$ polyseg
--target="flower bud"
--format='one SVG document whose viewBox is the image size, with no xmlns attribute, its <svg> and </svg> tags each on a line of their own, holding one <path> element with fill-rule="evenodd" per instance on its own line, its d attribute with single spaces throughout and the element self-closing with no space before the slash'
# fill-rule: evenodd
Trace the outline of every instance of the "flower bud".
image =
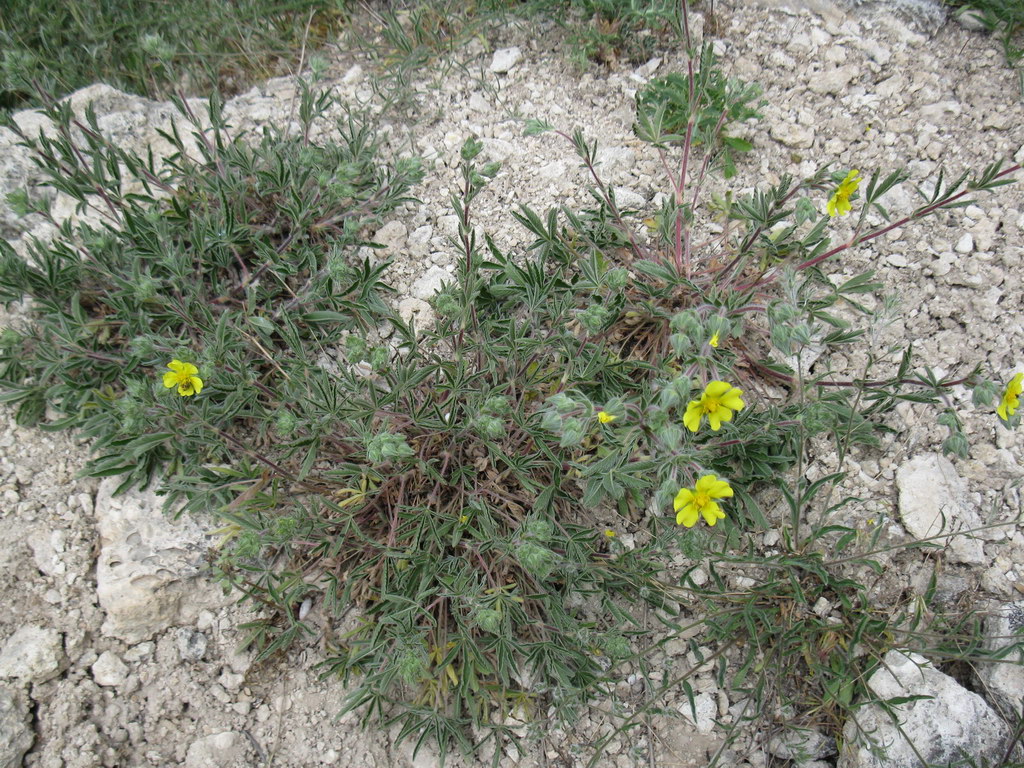
<svg viewBox="0 0 1024 768">
<path fill-rule="evenodd" d="M 482 629 L 492 634 L 499 634 L 501 627 L 501 612 L 491 609 L 482 609 L 476 612 L 475 619 L 478 626 Z"/>
<path fill-rule="evenodd" d="M 539 579 L 544 579 L 550 574 L 554 567 L 555 555 L 551 550 L 532 541 L 526 541 L 519 545 L 516 552 L 517 558 L 523 567 L 531 574 Z"/>
</svg>

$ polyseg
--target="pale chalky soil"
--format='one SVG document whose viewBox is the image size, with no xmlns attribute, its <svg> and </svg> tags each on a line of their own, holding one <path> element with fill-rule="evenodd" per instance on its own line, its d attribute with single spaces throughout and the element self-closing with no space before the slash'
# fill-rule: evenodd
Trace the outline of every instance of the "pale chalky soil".
<svg viewBox="0 0 1024 768">
<path fill-rule="evenodd" d="M 35 739 L 23 764 L 36 768 L 112 766 L 429 766 L 436 762 L 428 747 L 413 761 L 409 744 L 393 749 L 387 733 L 360 730 L 356 716 L 334 721 L 343 694 L 339 686 L 317 680 L 318 643 L 291 652 L 286 662 L 256 668 L 235 651 L 241 610 L 177 605 L 188 626 L 163 626 L 142 642 L 112 637 L 97 595 L 97 559 L 103 565 L 97 524 L 96 481 L 75 479 L 88 450 L 71 435 L 18 428 L 6 409 L 0 428 L 0 581 L 7 609 L 0 616 L 0 644 L 27 626 L 59 639 L 54 657 L 0 664 L 0 724 L 13 748 Z M 763 120 L 744 129 L 757 146 L 730 184 L 737 193 L 777 181 L 782 174 L 806 175 L 823 163 L 868 171 L 906 165 L 917 182 L 943 163 L 954 173 L 999 159 L 1024 158 L 1024 111 L 996 40 L 949 23 L 929 37 L 886 15 L 855 16 L 819 2 L 822 13 L 718 1 L 715 5 L 722 32 L 715 44 L 729 74 L 762 83 L 768 103 Z M 389 116 L 391 146 L 427 157 L 433 165 L 416 194 L 424 202 L 408 205 L 377 235 L 397 260 L 390 276 L 403 298 L 403 311 L 430 318 L 425 299 L 454 269 L 456 254 L 446 240 L 458 226 L 447 205 L 459 147 L 471 133 L 484 137 L 487 156 L 504 162 L 503 171 L 479 199 L 476 222 L 504 249 L 519 253 L 532 238 L 507 215 L 515 206 L 589 205 L 584 177 L 569 147 L 551 135 L 524 139 L 518 117 L 543 117 L 563 130 L 582 126 L 602 147 L 602 173 L 641 210 L 666 189 L 655 158 L 632 134 L 633 96 L 648 78 L 684 67 L 673 51 L 640 67 L 577 73 L 566 60 L 557 35 L 525 28 L 507 30 L 493 48 L 519 48 L 522 56 L 501 75 L 490 71 L 494 50 L 469 46 L 459 66 L 423 75 L 417 120 L 407 125 Z M 849 276 L 869 268 L 902 300 L 900 319 L 880 333 L 875 348 L 914 341 L 923 360 L 946 371 L 967 369 L 980 360 L 1004 378 L 1022 367 L 1021 229 L 1024 225 L 1022 189 L 1011 187 L 978 198 L 977 205 L 897 232 L 835 262 L 830 271 Z M 615 741 L 603 765 L 637 765 L 680 766 L 704 766 L 723 736 L 709 718 L 734 719 L 737 705 L 704 673 L 693 682 L 699 699 L 698 722 L 658 717 L 649 732 L 638 729 Z M 958 398 L 974 448 L 971 460 L 954 462 L 966 505 L 984 515 L 1006 516 L 1019 509 L 1020 438 L 998 428 L 991 414 L 970 411 L 966 394 Z M 867 500 L 848 512 L 855 526 L 895 509 L 897 470 L 910 459 L 937 450 L 943 436 L 930 410 L 907 407 L 890 423 L 902 429 L 883 453 L 855 456 L 848 489 Z M 952 598 L 979 587 L 1003 601 L 1015 596 L 1024 555 L 1024 536 L 1011 525 L 947 569 Z M 581 746 L 608 726 L 596 710 L 566 733 L 544 729 L 522 766 L 577 766 L 589 755 Z M 288 118 L 293 90 L 278 79 L 232 101 L 231 122 L 249 127 Z M 370 64 L 339 55 L 332 66 L 335 91 L 347 101 L 372 100 Z M 918 557 L 902 557 L 877 587 L 879 602 L 921 587 L 928 574 Z M 721 765 L 764 765 L 764 750 L 737 748 Z M 660 663 L 685 668 L 685 644 L 668 645 Z M 888 202 L 894 216 L 915 206 L 911 194 L 893 194 Z M 835 459 L 823 447 L 808 473 L 833 470 Z M 841 371 L 857 372 L 863 363 L 863 350 L 835 363 Z M 616 687 L 620 694 L 640 693 L 633 678 Z M 663 704 L 677 711 L 685 700 L 679 691 Z M 903 530 L 893 521 L 888 536 L 901 541 Z"/>
</svg>

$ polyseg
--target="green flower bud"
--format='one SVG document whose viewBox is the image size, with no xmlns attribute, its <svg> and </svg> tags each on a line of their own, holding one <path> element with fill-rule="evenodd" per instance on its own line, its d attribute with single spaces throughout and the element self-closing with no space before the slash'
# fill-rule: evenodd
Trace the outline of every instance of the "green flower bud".
<svg viewBox="0 0 1024 768">
<path fill-rule="evenodd" d="M 670 334 L 669 340 L 673 351 L 676 356 L 682 357 L 688 354 L 693 349 L 693 343 L 689 335 L 681 333 Z"/>
<path fill-rule="evenodd" d="M 525 537 L 536 539 L 543 542 L 547 542 L 553 534 L 554 528 L 552 522 L 544 518 L 531 518 L 524 523 L 523 528 L 523 532 Z"/>
<path fill-rule="evenodd" d="M 663 425 L 656 433 L 658 440 L 667 448 L 671 450 L 678 448 L 682 441 L 683 434 L 682 429 L 678 424 L 670 422 Z"/>
<path fill-rule="evenodd" d="M 477 625 L 482 629 L 492 634 L 499 634 L 501 627 L 501 612 L 491 609 L 482 609 L 476 612 L 475 618 Z"/>
<path fill-rule="evenodd" d="M 698 315 L 693 310 L 687 310 L 673 316 L 670 322 L 670 328 L 673 332 L 685 334 L 690 337 L 699 337 L 703 335 L 703 324 Z"/>
<path fill-rule="evenodd" d="M 550 432 L 555 433 L 560 432 L 562 424 L 562 419 L 555 411 L 545 411 L 542 416 L 541 424 L 542 428 Z"/>
<path fill-rule="evenodd" d="M 560 447 L 571 447 L 578 446 L 584 439 L 586 432 L 584 425 L 578 418 L 569 418 L 564 421 L 562 427 L 561 438 L 559 443 Z"/>
<path fill-rule="evenodd" d="M 996 382 L 988 380 L 982 380 L 973 386 L 972 395 L 972 403 L 976 406 L 986 407 L 992 404 L 1000 394 L 1001 386 Z"/>
<path fill-rule="evenodd" d="M 275 536 L 283 541 L 288 541 L 293 537 L 298 525 L 297 521 L 294 517 L 288 516 L 284 516 L 275 520 L 274 525 Z"/>
<path fill-rule="evenodd" d="M 486 399 L 482 407 L 483 411 L 494 414 L 503 414 L 508 412 L 509 408 L 509 403 L 507 398 L 503 396 L 492 396 Z"/>
<path fill-rule="evenodd" d="M 792 350 L 792 343 L 791 332 L 789 328 L 783 325 L 776 325 L 771 328 L 770 334 L 772 346 L 784 354 L 790 354 Z"/>
<path fill-rule="evenodd" d="M 968 458 L 969 450 L 969 444 L 965 435 L 961 432 L 953 432 L 942 444 L 942 449 L 944 454 L 952 454 L 964 459 Z"/>
<path fill-rule="evenodd" d="M 283 438 L 288 438 L 293 434 L 297 426 L 297 420 L 294 414 L 288 409 L 282 408 L 277 411 L 274 420 L 274 428 L 277 434 Z"/>
<path fill-rule="evenodd" d="M 628 272 L 623 267 L 607 271 L 603 277 L 605 285 L 612 291 L 615 292 L 621 291 L 626 285 L 628 281 Z"/>
<path fill-rule="evenodd" d="M 145 408 L 139 400 L 129 394 L 125 394 L 116 401 L 115 406 L 120 418 L 121 431 L 127 434 L 133 435 L 144 431 L 145 425 Z"/>
<path fill-rule="evenodd" d="M 523 567 L 531 574 L 541 580 L 546 578 L 552 571 L 554 567 L 555 555 L 551 550 L 532 541 L 526 541 L 519 545 L 516 552 L 517 558 Z"/>
<path fill-rule="evenodd" d="M 617 633 L 604 636 L 602 639 L 602 648 L 606 655 L 612 658 L 626 658 L 632 653 L 628 640 L 623 636 Z"/>
<path fill-rule="evenodd" d="M 606 305 L 602 304 L 594 303 L 578 313 L 577 317 L 584 328 L 589 334 L 594 334 L 598 333 L 605 327 L 609 320 L 611 312 Z"/>
<path fill-rule="evenodd" d="M 800 323 L 793 327 L 791 337 L 794 342 L 801 347 L 810 345 L 812 343 L 813 333 L 812 327 L 806 323 Z"/>
<path fill-rule="evenodd" d="M 159 285 L 156 280 L 148 276 L 142 276 L 133 284 L 133 293 L 135 300 L 141 303 L 147 301 L 152 300 L 157 294 Z"/>
<path fill-rule="evenodd" d="M 383 347 L 376 347 L 370 352 L 369 361 L 372 367 L 376 370 L 380 370 L 386 367 L 389 361 L 390 356 L 388 350 Z"/>
<path fill-rule="evenodd" d="M 327 276 L 333 280 L 338 281 L 342 280 L 349 276 L 351 272 L 343 254 L 337 250 L 332 250 L 327 257 L 324 269 Z"/>
<path fill-rule="evenodd" d="M 381 433 L 370 438 L 366 444 L 367 460 L 373 464 L 380 464 L 388 461 L 405 458 L 413 455 L 414 451 L 407 443 L 404 435 L 398 435 L 390 433 Z"/>
<path fill-rule="evenodd" d="M 9 328 L 4 328 L 2 332 L 0 332 L 0 349 L 8 350 L 18 345 L 22 341 L 22 337 L 16 330 Z"/>
<path fill-rule="evenodd" d="M 473 425 L 476 432 L 485 439 L 492 440 L 497 440 L 506 434 L 505 425 L 503 421 L 498 417 L 482 414 L 473 419 Z"/>
<path fill-rule="evenodd" d="M 575 400 L 564 393 L 558 393 L 547 399 L 547 404 L 555 408 L 560 414 L 566 414 L 577 408 L 578 404 Z"/>
<path fill-rule="evenodd" d="M 440 316 L 450 318 L 455 317 L 461 312 L 461 306 L 458 300 L 454 296 L 447 292 L 441 292 L 436 295 L 432 301 L 435 310 Z"/>
<path fill-rule="evenodd" d="M 366 341 L 362 337 L 354 335 L 349 335 L 345 340 L 345 353 L 346 359 L 350 362 L 358 362 L 364 359 L 367 353 L 368 347 Z"/>
<path fill-rule="evenodd" d="M 425 671 L 425 665 L 421 654 L 412 649 L 406 649 L 399 656 L 396 662 L 399 677 L 406 683 L 411 685 L 417 683 L 424 677 Z"/>
<path fill-rule="evenodd" d="M 244 559 L 250 559 L 258 556 L 262 548 L 262 543 L 259 536 L 254 531 L 244 531 L 237 537 L 234 551 L 234 555 L 239 558 Z"/>
</svg>

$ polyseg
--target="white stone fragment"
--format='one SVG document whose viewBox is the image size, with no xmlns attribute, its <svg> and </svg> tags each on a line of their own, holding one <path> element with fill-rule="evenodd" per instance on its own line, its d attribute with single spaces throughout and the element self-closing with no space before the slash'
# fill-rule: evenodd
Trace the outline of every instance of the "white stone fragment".
<svg viewBox="0 0 1024 768">
<path fill-rule="evenodd" d="M 954 249 L 957 253 L 966 254 L 971 253 L 974 248 L 974 241 L 973 236 L 969 233 L 964 233 L 957 242 Z"/>
<path fill-rule="evenodd" d="M 495 51 L 489 69 L 492 72 L 498 74 L 504 74 L 508 72 L 520 62 L 522 58 L 522 52 L 519 47 L 515 46 L 507 48 L 499 49 Z"/>
<path fill-rule="evenodd" d="M 923 656 L 895 650 L 886 654 L 880 668 L 868 679 L 868 686 L 876 697 L 883 700 L 918 696 L 922 698 L 892 706 L 897 721 L 876 704 L 870 704 L 853 710 L 853 715 L 844 728 L 845 744 L 836 768 L 883 768 L 920 765 L 922 760 L 929 765 L 947 764 L 968 755 L 979 762 L 994 762 L 1002 758 L 1011 730 L 980 696 L 963 688 L 954 679 L 935 669 Z M 875 743 L 885 744 L 885 761 L 880 763 L 863 734 L 870 734 Z"/>
<path fill-rule="evenodd" d="M 186 755 L 185 768 L 227 768 L 245 757 L 247 750 L 247 743 L 245 738 L 242 734 L 232 731 L 227 731 L 210 735 L 197 740 L 190 745 Z"/>
<path fill-rule="evenodd" d="M 773 125 L 770 130 L 770 134 L 772 138 L 786 146 L 793 148 L 809 148 L 813 144 L 814 138 L 814 133 L 811 129 L 803 127 L 793 122 L 786 122 Z"/>
<path fill-rule="evenodd" d="M 27 702 L 23 695 L 0 685 L 0 768 L 16 768 L 22 765 L 22 759 L 35 742 Z"/>
<path fill-rule="evenodd" d="M 630 189 L 623 187 L 615 187 L 614 190 L 616 204 L 620 211 L 627 209 L 635 210 L 641 208 L 646 205 L 646 201 L 644 197 L 638 193 Z"/>
<path fill-rule="evenodd" d="M 98 685 L 105 687 L 116 687 L 122 685 L 126 680 L 129 670 L 128 666 L 114 653 L 110 651 L 104 651 L 91 667 L 93 678 Z"/>
<path fill-rule="evenodd" d="M 860 69 L 853 65 L 846 65 L 827 70 L 811 77 L 807 87 L 814 93 L 820 95 L 838 95 L 844 92 L 852 80 L 858 76 Z"/>
<path fill-rule="evenodd" d="M 1018 650 L 1009 653 L 997 661 L 978 660 L 975 664 L 990 701 L 994 702 L 1006 713 L 1016 712 L 1017 717 L 1024 715 L 1024 651 Z M 999 651 L 1024 640 L 1024 603 L 1009 603 L 1003 605 L 986 619 L 984 630 L 986 639 L 985 644 L 988 650 Z"/>
<path fill-rule="evenodd" d="M 442 268 L 436 266 L 432 266 L 420 277 L 415 281 L 411 287 L 410 292 L 413 297 L 422 301 L 425 301 L 431 298 L 442 288 L 444 284 L 452 282 L 453 276 L 447 271 Z"/>
<path fill-rule="evenodd" d="M 987 563 L 981 541 L 964 535 L 954 535 L 959 531 L 981 527 L 981 517 L 968 500 L 966 486 L 950 462 L 941 454 L 929 453 L 907 461 L 896 472 L 900 516 L 909 533 L 918 539 L 928 539 L 944 533 L 954 534 L 945 539 L 953 561 L 974 564 Z"/>
<path fill-rule="evenodd" d="M 52 628 L 27 625 L 20 628 L 8 638 L 0 652 L 0 677 L 13 678 L 27 682 L 40 683 L 56 677 L 66 665 L 66 661 L 61 634 Z"/>
<path fill-rule="evenodd" d="M 718 709 L 716 696 L 708 692 L 701 692 L 694 697 L 693 708 L 688 700 L 684 700 L 680 705 L 678 710 L 686 720 L 695 726 L 699 733 L 708 734 L 713 730 Z M 696 718 L 694 718 L 694 708 L 696 712 Z"/>
<path fill-rule="evenodd" d="M 204 575 L 204 557 L 207 547 L 204 530 L 186 514 L 176 520 L 163 513 L 162 504 L 153 491 L 129 491 L 115 498 L 111 496 L 122 480 L 115 477 L 101 481 L 96 500 L 96 516 L 101 548 L 97 561 L 96 579 L 99 602 L 107 615 L 102 632 L 133 644 L 148 639 L 161 630 L 177 624 L 193 624 L 199 612 L 205 609 L 217 609 L 231 600 Z"/>
</svg>

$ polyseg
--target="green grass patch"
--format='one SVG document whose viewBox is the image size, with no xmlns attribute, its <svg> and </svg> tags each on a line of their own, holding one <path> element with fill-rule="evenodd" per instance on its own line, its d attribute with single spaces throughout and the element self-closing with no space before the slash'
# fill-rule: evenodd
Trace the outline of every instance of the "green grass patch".
<svg viewBox="0 0 1024 768">
<path fill-rule="evenodd" d="M 54 99 L 97 81 L 152 98 L 164 98 L 178 90 L 190 95 L 204 95 L 216 89 L 228 96 L 259 80 L 293 71 L 301 57 L 334 37 L 344 25 L 348 14 L 346 0 L 182 0 L 178 2 L 135 0 L 93 2 L 86 0 L 10 0 L 0 16 L 0 108 L 15 109 L 38 104 L 40 93 Z"/>
</svg>

